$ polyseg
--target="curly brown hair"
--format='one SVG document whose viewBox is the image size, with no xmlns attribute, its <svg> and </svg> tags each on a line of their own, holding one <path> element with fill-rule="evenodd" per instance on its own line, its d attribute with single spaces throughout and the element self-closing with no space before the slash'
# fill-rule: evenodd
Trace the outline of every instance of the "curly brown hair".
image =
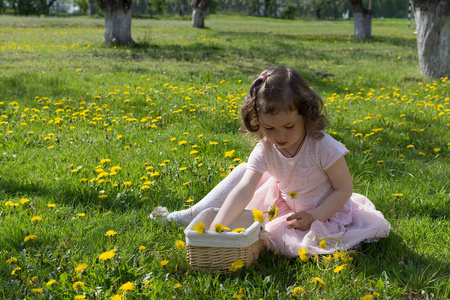
<svg viewBox="0 0 450 300">
<path fill-rule="evenodd" d="M 294 70 L 284 66 L 277 66 L 263 72 L 253 82 L 243 104 L 241 111 L 244 125 L 249 132 L 259 133 L 260 126 L 259 121 L 258 114 L 263 113 L 275 114 L 283 110 L 296 111 L 304 117 L 306 130 L 307 134 L 317 139 L 323 138 L 323 130 L 328 124 L 326 113 L 321 97 L 310 88 L 307 82 L 299 73 Z"/>
</svg>

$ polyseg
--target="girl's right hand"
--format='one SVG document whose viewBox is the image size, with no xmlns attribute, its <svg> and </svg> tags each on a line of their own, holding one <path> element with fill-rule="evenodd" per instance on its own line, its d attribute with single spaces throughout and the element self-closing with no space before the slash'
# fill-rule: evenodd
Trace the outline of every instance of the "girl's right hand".
<svg viewBox="0 0 450 300">
<path fill-rule="evenodd" d="M 286 221 L 297 220 L 297 221 L 287 226 L 288 230 L 293 228 L 298 230 L 305 231 L 310 229 L 312 223 L 315 221 L 311 214 L 303 211 L 302 212 L 298 212 L 291 215 L 286 219 Z"/>
</svg>

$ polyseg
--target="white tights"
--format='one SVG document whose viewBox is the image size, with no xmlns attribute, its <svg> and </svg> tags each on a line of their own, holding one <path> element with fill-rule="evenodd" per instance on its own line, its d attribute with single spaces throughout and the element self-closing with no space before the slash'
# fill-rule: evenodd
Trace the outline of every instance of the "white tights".
<svg viewBox="0 0 450 300">
<path fill-rule="evenodd" d="M 169 221 L 172 220 L 182 226 L 186 226 L 202 211 L 208 208 L 213 207 L 220 208 L 228 195 L 231 191 L 239 182 L 243 176 L 245 172 L 247 164 L 243 163 L 234 168 L 232 172 L 214 187 L 203 199 L 193 206 L 187 209 L 170 213 L 166 217 Z"/>
</svg>

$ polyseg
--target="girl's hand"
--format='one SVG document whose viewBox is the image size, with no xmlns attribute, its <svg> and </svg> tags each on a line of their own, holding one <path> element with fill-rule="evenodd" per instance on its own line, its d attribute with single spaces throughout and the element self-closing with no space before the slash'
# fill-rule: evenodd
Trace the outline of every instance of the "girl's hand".
<svg viewBox="0 0 450 300">
<path fill-rule="evenodd" d="M 293 220 L 297 220 L 298 221 L 288 225 L 288 229 L 294 228 L 303 231 L 309 230 L 311 225 L 314 221 L 314 218 L 309 213 L 305 212 L 298 212 L 289 216 L 286 220 L 289 221 Z"/>
</svg>

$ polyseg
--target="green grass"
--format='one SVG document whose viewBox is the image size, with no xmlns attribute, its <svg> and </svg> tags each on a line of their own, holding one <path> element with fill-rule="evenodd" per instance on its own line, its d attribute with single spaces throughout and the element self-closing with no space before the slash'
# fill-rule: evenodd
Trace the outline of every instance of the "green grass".
<svg viewBox="0 0 450 300">
<path fill-rule="evenodd" d="M 450 195 L 449 184 L 449 82 L 446 78 L 430 81 L 420 76 L 415 37 L 404 20 L 373 20 L 374 40 L 358 42 L 352 38 L 353 25 L 350 21 L 278 20 L 220 15 L 208 17 L 205 30 L 192 29 L 188 20 L 133 20 L 132 34 L 139 47 L 109 47 L 103 44 L 103 20 L 86 18 L 24 18 L 4 16 L 0 19 L 0 105 L 2 122 L 0 130 L 0 299 L 72 299 L 77 295 L 85 295 L 87 299 L 106 299 L 121 292 L 119 288 L 126 282 L 134 282 L 136 290 L 125 295 L 127 299 L 199 298 L 291 299 L 293 287 L 303 287 L 309 299 L 359 299 L 376 291 L 381 299 L 446 299 L 450 297 L 449 235 Z M 175 241 L 184 239 L 183 228 L 161 225 L 146 218 L 156 205 L 166 206 L 171 210 L 184 208 L 199 200 L 235 166 L 246 159 L 252 148 L 253 138 L 245 138 L 240 131 L 239 107 L 253 78 L 264 69 L 282 63 L 297 69 L 324 98 L 331 123 L 328 132 L 351 149 L 347 161 L 354 180 L 355 191 L 368 196 L 391 223 L 391 236 L 376 243 L 362 245 L 355 259 L 339 274 L 332 270 L 343 263 L 338 259 L 326 265 L 323 257 L 306 263 L 264 251 L 255 265 L 236 274 L 221 275 L 189 270 L 185 250 L 176 250 Z M 98 259 L 99 255 L 116 248 L 115 257 L 106 263 Z M 312 277 L 319 277 L 327 283 L 323 287 L 313 282 Z M 72 284 L 81 280 L 85 286 L 74 290 Z M 79 274 L 75 268 L 85 263 L 88 268 Z M 234 158 L 225 157 L 225 151 L 235 150 Z M 104 235 L 110 229 L 118 234 L 109 238 Z M 23 241 L 29 235 L 37 235 L 37 240 Z M 33 223 L 32 216 L 40 216 L 43 220 Z M 163 260 L 169 261 L 165 268 L 159 263 Z M 119 166 L 115 175 L 110 169 Z M 57 281 L 52 285 L 46 285 L 52 279 Z"/>
</svg>

